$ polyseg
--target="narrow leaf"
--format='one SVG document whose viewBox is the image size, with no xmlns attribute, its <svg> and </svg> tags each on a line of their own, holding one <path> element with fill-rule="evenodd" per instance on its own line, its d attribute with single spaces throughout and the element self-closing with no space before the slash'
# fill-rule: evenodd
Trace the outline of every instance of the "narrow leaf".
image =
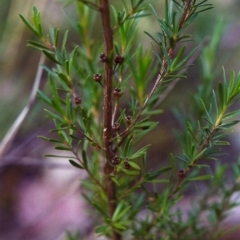
<svg viewBox="0 0 240 240">
<path fill-rule="evenodd" d="M 69 147 L 65 146 L 56 146 L 55 148 L 56 150 L 60 150 L 69 151 L 70 150 Z"/>
<path fill-rule="evenodd" d="M 140 168 L 135 162 L 129 161 L 128 160 L 129 165 L 133 168 L 139 170 L 140 170 Z"/>
<path fill-rule="evenodd" d="M 81 165 L 74 161 L 70 159 L 69 160 L 70 164 L 75 167 L 77 168 L 84 169 Z"/>
<path fill-rule="evenodd" d="M 56 60 L 53 55 L 51 55 L 48 51 L 42 50 L 42 51 L 49 59 L 57 64 L 61 65 L 61 63 Z"/>
<path fill-rule="evenodd" d="M 121 169 L 122 171 L 129 175 L 137 175 L 140 173 L 138 171 L 134 171 L 125 169 Z"/>
<path fill-rule="evenodd" d="M 211 179 L 214 177 L 211 175 L 204 175 L 195 177 L 189 178 L 187 178 L 186 181 L 199 181 L 204 180 Z"/>
<path fill-rule="evenodd" d="M 129 159 L 134 159 L 139 157 L 146 153 L 147 149 L 151 144 L 150 144 L 146 146 L 145 146 L 139 150 L 131 156 L 130 155 Z"/>
<path fill-rule="evenodd" d="M 22 20 L 28 28 L 32 31 L 38 36 L 40 35 L 38 33 L 32 24 L 20 14 L 21 15 L 19 15 Z"/>
<path fill-rule="evenodd" d="M 88 164 L 86 154 L 86 152 L 83 148 L 82 153 L 82 157 L 85 169 L 86 168 L 87 169 L 88 168 Z"/>
</svg>

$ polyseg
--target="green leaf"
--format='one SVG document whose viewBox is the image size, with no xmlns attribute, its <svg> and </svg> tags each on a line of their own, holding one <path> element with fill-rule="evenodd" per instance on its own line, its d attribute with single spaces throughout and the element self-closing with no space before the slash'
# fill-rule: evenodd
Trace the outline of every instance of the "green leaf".
<svg viewBox="0 0 240 240">
<path fill-rule="evenodd" d="M 157 40 L 149 33 L 145 31 L 143 32 L 152 39 L 155 43 L 159 44 Z"/>
<path fill-rule="evenodd" d="M 60 72 L 57 72 L 58 75 L 61 80 L 71 89 L 71 83 L 67 76 Z"/>
<path fill-rule="evenodd" d="M 137 171 L 135 171 L 124 169 L 125 168 L 121 169 L 122 171 L 129 175 L 137 175 L 140 173 Z"/>
<path fill-rule="evenodd" d="M 38 32 L 37 31 L 33 25 L 26 19 L 20 14 L 21 15 L 19 15 L 22 20 L 28 28 L 38 36 L 39 36 Z"/>
<path fill-rule="evenodd" d="M 126 223 L 122 222 L 122 223 L 117 222 L 113 222 L 113 226 L 117 229 L 122 230 L 126 230 L 127 229 L 126 226 L 123 225 Z"/>
<path fill-rule="evenodd" d="M 54 46 L 56 47 L 58 43 L 58 39 L 59 33 L 60 30 L 54 27 L 51 27 L 49 31 L 50 33 L 51 40 Z"/>
<path fill-rule="evenodd" d="M 221 124 L 218 126 L 221 128 L 229 128 L 235 125 L 240 122 L 240 120 L 236 120 L 229 123 Z"/>
<path fill-rule="evenodd" d="M 170 67 L 170 70 L 173 71 L 175 70 L 175 68 L 179 63 L 185 50 L 185 46 L 182 46 L 178 52 L 177 55 L 173 61 Z"/>
<path fill-rule="evenodd" d="M 164 167 L 156 171 L 152 172 L 149 173 L 144 176 L 144 179 L 148 181 L 151 181 L 155 179 L 161 175 L 163 173 L 168 171 L 172 169 L 172 166 L 167 166 L 169 167 Z"/>
<path fill-rule="evenodd" d="M 115 210 L 113 215 L 112 217 L 112 221 L 115 222 L 116 222 L 122 218 L 131 207 L 132 206 L 127 206 L 125 202 L 120 202 L 117 206 L 116 210 Z"/>
<path fill-rule="evenodd" d="M 45 45 L 41 43 L 35 41 L 29 40 L 28 41 L 28 46 L 30 46 L 38 49 L 42 51 L 42 50 L 49 51 L 47 52 L 52 53 L 52 51 Z"/>
<path fill-rule="evenodd" d="M 119 182 L 115 177 L 111 177 L 112 181 L 118 186 L 120 187 L 121 184 Z"/>
<path fill-rule="evenodd" d="M 128 160 L 129 165 L 133 168 L 139 170 L 140 170 L 140 168 L 135 162 L 129 161 Z"/>
<path fill-rule="evenodd" d="M 57 150 L 61 150 L 68 151 L 71 149 L 69 147 L 65 146 L 56 146 L 55 149 Z"/>
<path fill-rule="evenodd" d="M 208 118 L 207 117 L 208 121 L 212 122 L 211 121 L 211 119 L 212 119 L 208 110 L 207 109 L 205 104 L 202 99 L 199 99 L 199 100 L 201 103 L 206 114 Z"/>
<path fill-rule="evenodd" d="M 77 168 L 84 169 L 82 166 L 73 160 L 69 159 L 70 164 L 75 167 Z"/>
<path fill-rule="evenodd" d="M 41 91 L 39 89 L 37 92 L 39 98 L 44 102 L 51 106 L 52 104 L 51 100 Z"/>
<path fill-rule="evenodd" d="M 202 168 L 210 168 L 210 166 L 205 164 L 195 164 L 192 166 L 199 168 L 199 169 Z"/>
<path fill-rule="evenodd" d="M 136 14 L 128 18 L 129 19 L 134 19 L 141 18 L 152 15 L 148 13 L 144 13 L 142 14 Z"/>
<path fill-rule="evenodd" d="M 173 154 L 171 152 L 170 155 L 171 166 L 173 174 L 177 175 L 175 174 L 177 174 L 177 170 L 175 158 Z"/>
<path fill-rule="evenodd" d="M 37 137 L 46 141 L 57 143 L 62 143 L 62 141 L 60 141 L 57 139 L 48 138 L 40 135 L 38 136 Z"/>
<path fill-rule="evenodd" d="M 106 225 L 102 226 L 100 226 L 95 228 L 95 232 L 98 234 L 104 235 L 108 233 L 110 231 L 110 227 Z"/>
<path fill-rule="evenodd" d="M 218 86 L 218 91 L 220 100 L 221 108 L 222 110 L 224 108 L 225 104 L 225 97 L 223 88 L 223 84 L 220 82 Z"/>
<path fill-rule="evenodd" d="M 158 109 L 150 111 L 147 110 L 147 112 L 145 107 L 145 111 L 142 112 L 142 115 L 146 115 L 150 116 L 154 115 L 158 115 L 164 112 L 162 109 Z"/>
<path fill-rule="evenodd" d="M 153 4 L 149 4 L 150 7 L 154 14 L 157 19 L 159 18 L 157 14 L 157 13 L 152 5 Z"/>
<path fill-rule="evenodd" d="M 94 207 L 98 210 L 105 219 L 109 219 L 108 215 L 106 210 L 96 202 L 91 202 Z"/>
<path fill-rule="evenodd" d="M 82 157 L 84 165 L 85 168 L 88 169 L 88 164 L 86 154 L 86 152 L 83 148 L 82 153 Z"/>
<path fill-rule="evenodd" d="M 194 160 L 196 160 L 204 156 L 204 154 L 207 150 L 208 148 L 207 147 L 205 148 L 195 156 L 194 155 Z"/>
<path fill-rule="evenodd" d="M 41 15 L 39 11 L 37 10 L 36 6 L 34 6 L 32 12 L 32 21 L 35 28 L 38 33 L 38 37 L 41 38 L 43 37 L 43 34 L 41 24 Z"/>
<path fill-rule="evenodd" d="M 49 130 L 49 132 L 60 132 L 60 131 L 69 129 L 69 126 L 65 127 L 60 128 L 60 127 L 53 129 Z"/>
<path fill-rule="evenodd" d="M 46 50 L 42 50 L 43 53 L 52 61 L 57 64 L 61 65 L 61 63 L 54 58 L 54 56 L 47 51 Z"/>
<path fill-rule="evenodd" d="M 69 138 L 70 136 L 73 140 L 74 139 L 81 141 L 83 139 L 72 134 L 69 134 Z"/>
<path fill-rule="evenodd" d="M 133 134 L 132 134 L 128 137 L 123 153 L 123 157 L 127 157 L 129 154 L 131 147 L 133 136 Z"/>
<path fill-rule="evenodd" d="M 65 115 L 65 111 L 62 105 L 64 104 L 64 103 L 59 96 L 58 93 L 56 86 L 56 84 L 52 76 L 50 74 L 49 79 L 49 81 L 52 93 L 53 96 L 51 101 L 52 105 L 53 108 L 57 111 L 64 117 Z M 66 121 L 66 118 L 65 119 Z"/>
<path fill-rule="evenodd" d="M 217 141 L 213 143 L 215 144 L 213 145 L 222 145 L 222 146 L 226 145 L 230 145 L 230 143 L 226 141 Z"/>
<path fill-rule="evenodd" d="M 137 123 L 134 127 L 137 128 L 135 127 L 140 128 L 144 127 L 150 123 L 149 118 L 144 118 L 146 119 L 143 119 Z"/>
<path fill-rule="evenodd" d="M 201 175 L 203 176 L 191 177 L 193 178 L 189 177 L 191 178 L 186 178 L 186 181 L 198 181 L 212 179 L 215 177 L 211 175 Z"/>
<path fill-rule="evenodd" d="M 167 183 L 171 182 L 167 179 L 157 179 L 153 180 L 149 181 L 149 182 L 154 183 Z"/>
<path fill-rule="evenodd" d="M 48 113 L 49 117 L 50 117 L 57 120 L 61 121 L 61 122 L 65 120 L 61 117 L 50 111 L 46 109 L 43 109 Z"/>
<path fill-rule="evenodd" d="M 70 55 L 70 56 L 69 60 L 70 58 L 69 63 L 69 67 L 68 71 L 67 71 L 70 76 L 70 69 L 71 69 L 74 62 L 75 56 L 77 55 L 77 51 L 79 47 L 78 45 L 76 46 L 75 46 Z"/>
<path fill-rule="evenodd" d="M 66 159 L 71 158 L 75 158 L 72 156 L 67 156 L 59 155 L 61 156 L 57 155 L 49 154 L 45 154 L 44 157 L 47 157 L 60 158 Z"/>
<path fill-rule="evenodd" d="M 66 30 L 68 31 L 65 31 L 63 38 L 62 47 L 61 52 L 65 52 L 64 51 L 66 44 L 68 36 L 68 32 L 70 31 Z"/>
<path fill-rule="evenodd" d="M 145 146 L 132 155 L 133 156 L 128 157 L 128 159 L 134 159 L 139 157 L 145 154 L 147 150 L 147 148 L 152 144 L 148 144 L 150 145 Z"/>
<path fill-rule="evenodd" d="M 240 114 L 240 110 L 238 110 L 225 114 L 224 115 L 222 119 L 223 120 L 225 120 L 229 118 L 233 118 L 239 116 Z"/>
</svg>

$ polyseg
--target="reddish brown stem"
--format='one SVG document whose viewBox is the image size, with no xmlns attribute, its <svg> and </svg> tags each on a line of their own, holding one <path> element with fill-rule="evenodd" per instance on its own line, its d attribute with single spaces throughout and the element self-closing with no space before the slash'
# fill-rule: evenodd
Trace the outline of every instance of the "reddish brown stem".
<svg viewBox="0 0 240 240">
<path fill-rule="evenodd" d="M 100 0 L 100 9 L 102 25 L 103 33 L 104 35 L 105 53 L 108 59 L 104 66 L 104 123 L 103 138 L 106 157 L 106 161 L 104 166 L 105 182 L 106 192 L 108 200 L 108 204 L 110 217 L 112 216 L 116 208 L 116 193 L 115 184 L 112 180 L 110 175 L 113 171 L 113 167 L 111 166 L 110 162 L 113 156 L 111 148 L 112 122 L 112 77 L 113 73 L 112 64 L 113 42 L 113 32 L 110 23 L 111 23 L 110 19 L 109 2 L 108 0 Z M 121 235 L 112 228 L 112 240 L 121 240 Z"/>
<path fill-rule="evenodd" d="M 192 0 L 188 0 L 185 4 L 186 4 L 185 7 L 184 13 L 183 13 L 180 24 L 179 29 L 180 30 L 183 26 L 187 20 L 189 16 L 189 12 L 191 7 Z"/>
<path fill-rule="evenodd" d="M 180 176 L 179 175 L 178 180 L 173 190 L 169 196 L 168 197 L 169 199 L 179 190 L 183 183 L 186 178 L 190 172 L 192 168 L 192 165 L 197 164 L 195 163 L 201 159 L 201 157 L 200 157 L 196 159 L 184 170 L 181 171 L 183 171 L 182 176 Z M 197 153 L 203 152 L 202 151 L 206 148 L 207 148 L 213 137 L 218 127 L 218 125 L 214 125 L 211 131 L 211 132 L 202 144 L 198 149 Z"/>
</svg>

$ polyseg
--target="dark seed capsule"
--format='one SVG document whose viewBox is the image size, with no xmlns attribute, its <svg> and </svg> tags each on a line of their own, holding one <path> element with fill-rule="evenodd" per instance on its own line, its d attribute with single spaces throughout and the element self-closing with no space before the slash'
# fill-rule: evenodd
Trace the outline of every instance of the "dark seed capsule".
<svg viewBox="0 0 240 240">
<path fill-rule="evenodd" d="M 131 125 L 132 120 L 132 116 L 128 116 L 125 118 L 128 125 Z"/>
<path fill-rule="evenodd" d="M 185 171 L 183 170 L 179 170 L 178 175 L 179 178 L 181 178 L 185 176 Z"/>
<path fill-rule="evenodd" d="M 118 131 L 120 128 L 120 124 L 117 122 L 115 122 L 112 127 L 114 129 L 112 130 Z"/>
<path fill-rule="evenodd" d="M 102 62 L 106 62 L 107 61 L 107 57 L 105 53 L 101 53 L 99 57 L 100 61 Z"/>
<path fill-rule="evenodd" d="M 96 82 L 101 82 L 102 76 L 101 74 L 94 74 L 93 77 Z"/>
<path fill-rule="evenodd" d="M 74 102 L 76 105 L 80 105 L 81 103 L 81 98 L 80 97 L 76 97 L 74 98 Z"/>
<path fill-rule="evenodd" d="M 124 62 L 124 57 L 119 55 L 118 55 L 116 56 L 115 56 L 114 60 L 116 64 L 122 64 L 123 60 Z"/>
<path fill-rule="evenodd" d="M 111 163 L 114 165 L 118 165 L 120 162 L 120 158 L 118 157 L 114 157 L 113 159 L 112 157 Z"/>
<path fill-rule="evenodd" d="M 126 160 L 124 163 L 124 168 L 126 169 L 130 169 L 131 166 L 130 165 Z"/>
<path fill-rule="evenodd" d="M 121 89 L 119 88 L 115 88 L 114 91 L 114 93 L 118 93 L 118 95 L 121 91 Z"/>
<path fill-rule="evenodd" d="M 115 98 L 116 99 L 122 96 L 123 94 L 123 93 L 120 88 L 115 88 L 113 92 L 113 94 Z"/>
</svg>

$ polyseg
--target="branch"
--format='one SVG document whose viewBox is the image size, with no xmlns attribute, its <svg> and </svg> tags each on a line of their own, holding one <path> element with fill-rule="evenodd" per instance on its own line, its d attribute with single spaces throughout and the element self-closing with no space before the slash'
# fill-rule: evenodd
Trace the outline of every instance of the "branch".
<svg viewBox="0 0 240 240">
<path fill-rule="evenodd" d="M 144 104 L 140 108 L 135 118 L 132 122 L 132 124 L 125 129 L 120 135 L 122 138 L 121 140 L 113 150 L 113 152 L 117 152 L 118 148 L 122 145 L 127 138 L 131 130 L 141 117 L 143 111 L 147 106 L 147 104 L 156 91 L 159 86 L 163 81 L 164 79 L 168 74 L 165 70 L 166 67 L 168 63 L 166 59 L 164 58 L 158 74 L 153 87 L 146 98 Z M 172 82 L 159 98 L 158 103 L 157 101 L 156 106 L 159 106 L 165 99 L 171 91 L 175 86 L 179 80 L 178 78 Z M 179 30 L 183 27 L 189 16 L 188 14 L 189 8 L 190 10 L 192 0 L 188 0 L 181 19 L 181 22 Z M 205 39 L 202 44 L 201 48 L 190 58 L 186 64 L 186 65 L 190 65 L 194 62 L 201 52 L 202 49 L 209 43 L 209 39 Z M 168 55 L 171 59 L 172 58 L 172 54 L 174 49 L 170 48 L 168 50 Z M 179 74 L 183 73 L 183 71 L 182 70 Z M 173 45 L 176 47 L 176 44 Z"/>
<path fill-rule="evenodd" d="M 45 57 L 42 53 L 40 60 L 39 59 L 39 64 L 34 82 L 32 90 L 30 94 L 29 100 L 28 103 L 21 112 L 4 137 L 1 142 L 0 145 L 0 157 L 2 157 L 7 150 L 17 133 L 19 129 L 24 121 L 30 110 L 33 104 L 36 97 L 37 91 L 39 87 L 40 83 L 42 77 L 43 69 L 40 65 L 42 65 L 43 64 L 45 60 Z"/>
<path fill-rule="evenodd" d="M 103 138 L 105 150 L 106 157 L 106 161 L 104 166 L 105 182 L 106 192 L 108 200 L 108 205 L 110 217 L 112 217 L 115 211 L 116 207 L 116 198 L 115 183 L 111 180 L 111 175 L 113 168 L 110 162 L 113 156 L 111 148 L 112 123 L 112 78 L 113 72 L 112 65 L 113 43 L 113 32 L 110 24 L 111 22 L 110 17 L 109 4 L 109 0 L 100 0 L 100 7 L 102 26 L 104 37 L 105 53 L 107 57 L 107 61 L 105 62 L 104 69 L 104 123 Z M 112 228 L 112 234 L 113 240 L 121 240 L 121 235 Z"/>
<path fill-rule="evenodd" d="M 192 169 L 192 166 L 197 163 L 197 162 L 203 158 L 203 155 L 200 155 L 200 156 L 192 160 L 191 162 L 185 170 L 180 170 L 178 176 L 179 174 L 178 179 L 175 186 L 170 194 L 169 193 L 168 199 L 172 198 L 173 195 L 178 192 L 187 176 L 188 176 Z M 221 123 L 221 121 L 226 110 L 225 108 L 220 114 L 217 119 L 211 130 L 211 131 L 201 145 L 198 147 L 196 156 L 197 155 L 203 151 L 203 150 L 208 148 L 216 132 L 219 128 Z"/>
</svg>

